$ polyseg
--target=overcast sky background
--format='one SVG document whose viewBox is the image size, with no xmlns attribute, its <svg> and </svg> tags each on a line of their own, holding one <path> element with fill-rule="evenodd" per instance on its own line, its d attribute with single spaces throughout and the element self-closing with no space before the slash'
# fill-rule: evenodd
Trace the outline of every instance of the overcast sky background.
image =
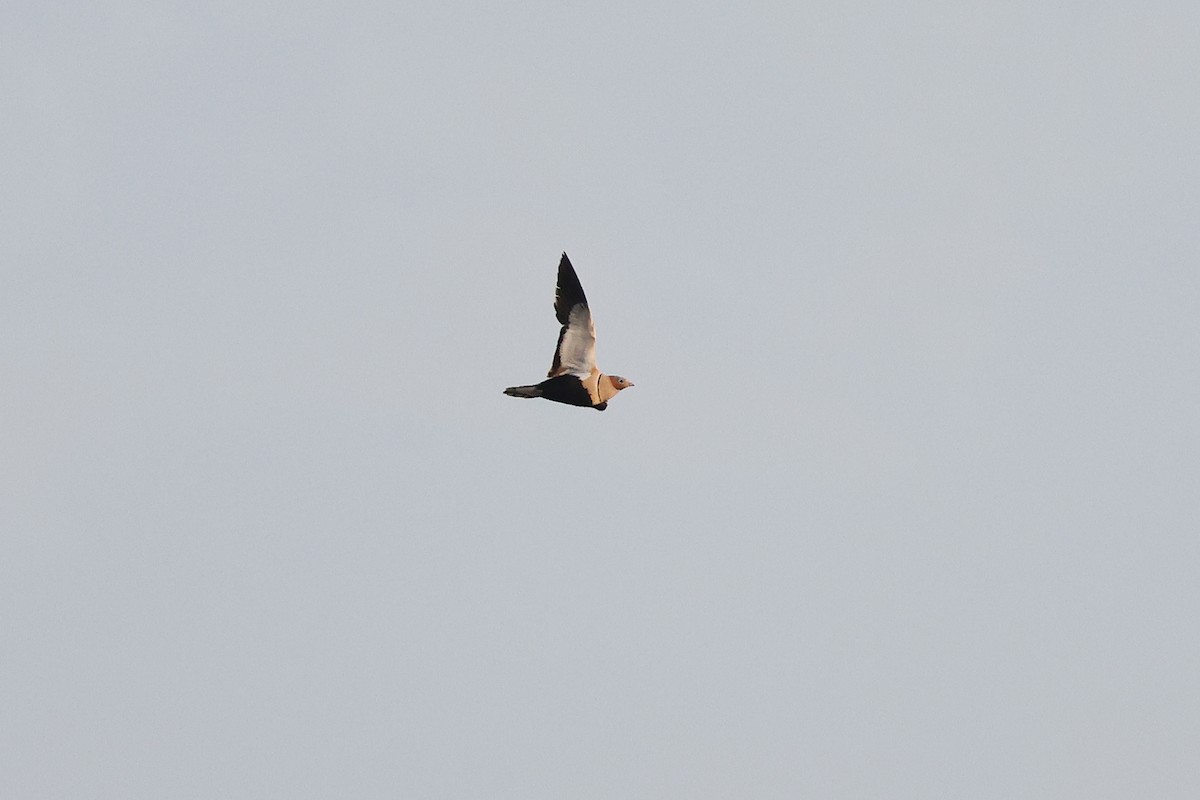
<svg viewBox="0 0 1200 800">
<path fill-rule="evenodd" d="M 1197 798 L 1200 791 L 1200 9 L 1196 3 L 393 3 L 238 3 L 6 3 L 0 14 L 0 795 L 11 798 Z M 503 387 L 543 377 L 555 345 L 554 275 L 561 250 L 572 256 L 598 322 L 600 367 L 635 381 L 604 413 L 502 396 Z"/>
</svg>

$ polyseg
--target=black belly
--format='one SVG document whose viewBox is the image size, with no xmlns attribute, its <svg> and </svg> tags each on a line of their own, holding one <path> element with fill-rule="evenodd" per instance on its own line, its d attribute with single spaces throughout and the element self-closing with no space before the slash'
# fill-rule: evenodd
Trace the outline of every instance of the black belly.
<svg viewBox="0 0 1200 800">
<path fill-rule="evenodd" d="M 607 404 L 603 403 L 593 405 L 591 397 L 579 378 L 569 375 L 562 375 L 541 382 L 538 386 L 544 398 L 556 402 L 585 407 L 593 407 L 603 411 Z"/>
</svg>

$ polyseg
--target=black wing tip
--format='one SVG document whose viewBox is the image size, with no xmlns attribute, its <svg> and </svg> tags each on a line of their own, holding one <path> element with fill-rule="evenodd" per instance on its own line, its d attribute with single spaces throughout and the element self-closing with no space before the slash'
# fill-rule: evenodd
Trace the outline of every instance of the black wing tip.
<svg viewBox="0 0 1200 800">
<path fill-rule="evenodd" d="M 562 255 L 558 268 L 560 280 L 565 276 L 574 284 L 579 284 L 577 275 L 572 263 L 565 252 Z"/>
<path fill-rule="evenodd" d="M 564 251 L 562 258 L 558 267 L 554 307 L 558 321 L 565 326 L 569 323 L 571 309 L 578 305 L 587 305 L 587 299 L 575 270 Z"/>
</svg>

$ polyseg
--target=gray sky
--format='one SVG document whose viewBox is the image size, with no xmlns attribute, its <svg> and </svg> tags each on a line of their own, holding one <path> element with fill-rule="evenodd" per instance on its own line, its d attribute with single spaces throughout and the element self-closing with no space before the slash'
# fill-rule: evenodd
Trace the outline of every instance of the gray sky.
<svg viewBox="0 0 1200 800">
<path fill-rule="evenodd" d="M 1193 3 L 847 3 L 661 4 L 243 3 L 7 3 L 0 13 L 0 527 L 0 796 L 15 798 L 1194 798 L 1200 795 L 1200 77 L 1200 7 Z M 550 303 L 561 250 L 572 256 L 597 318 L 600 367 L 635 381 L 603 414 L 500 394 L 545 374 L 558 330 Z"/>
</svg>

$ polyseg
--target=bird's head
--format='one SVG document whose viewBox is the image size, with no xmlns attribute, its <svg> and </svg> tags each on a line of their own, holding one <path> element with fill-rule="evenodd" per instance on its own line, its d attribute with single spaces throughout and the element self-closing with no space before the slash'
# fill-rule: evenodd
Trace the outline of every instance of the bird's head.
<svg viewBox="0 0 1200 800">
<path fill-rule="evenodd" d="M 632 382 L 622 377 L 614 375 L 607 376 L 610 383 L 615 390 L 618 391 L 634 386 Z"/>
</svg>

